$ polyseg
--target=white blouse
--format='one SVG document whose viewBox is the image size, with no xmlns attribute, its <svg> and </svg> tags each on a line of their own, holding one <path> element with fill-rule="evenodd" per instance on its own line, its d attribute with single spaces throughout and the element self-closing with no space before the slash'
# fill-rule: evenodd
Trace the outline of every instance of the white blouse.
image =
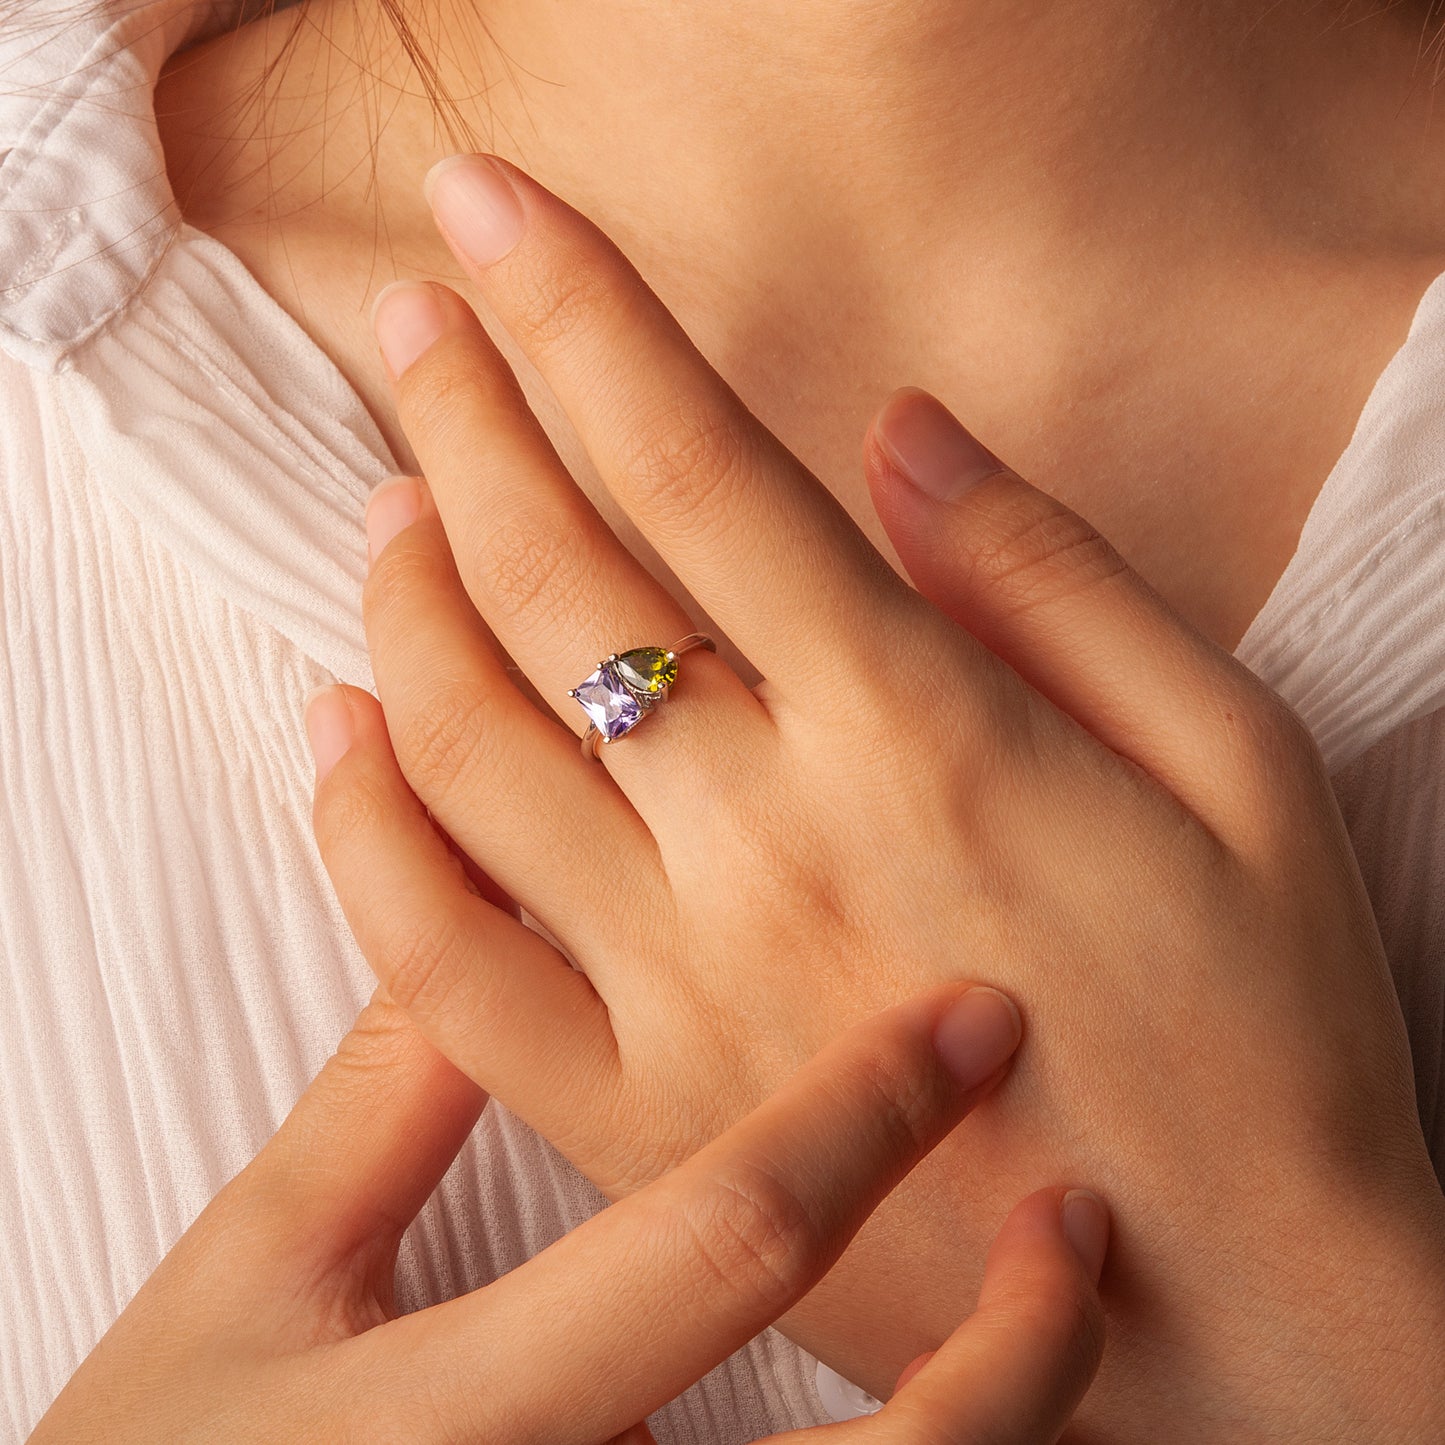
<svg viewBox="0 0 1445 1445">
<path fill-rule="evenodd" d="M 114 0 L 99 17 L 68 0 L 30 0 L 0 39 L 0 967 L 0 1424 L 20 1439 L 205 1202 L 263 1145 L 368 998 L 372 986 L 317 856 L 309 825 L 313 775 L 298 715 L 308 689 L 331 678 L 372 685 L 359 616 L 366 494 L 395 464 L 363 404 L 328 358 L 223 246 L 179 220 L 154 126 L 153 89 L 165 58 L 235 15 L 235 0 Z M 1424 296 L 1408 340 L 1384 373 L 1310 515 L 1293 561 L 1239 647 L 1239 656 L 1301 711 L 1323 748 L 1368 883 L 1411 1032 L 1422 1120 L 1438 1165 L 1445 1159 L 1445 1111 L 1439 1107 L 1445 982 L 1445 276 Z M 518 1263 L 600 1207 L 599 1195 L 525 1126 L 493 1105 L 404 1243 L 399 1300 L 414 1307 L 473 1287 Z M 809 1356 L 769 1331 L 659 1415 L 660 1442 L 734 1441 L 827 1419 Z"/>
</svg>

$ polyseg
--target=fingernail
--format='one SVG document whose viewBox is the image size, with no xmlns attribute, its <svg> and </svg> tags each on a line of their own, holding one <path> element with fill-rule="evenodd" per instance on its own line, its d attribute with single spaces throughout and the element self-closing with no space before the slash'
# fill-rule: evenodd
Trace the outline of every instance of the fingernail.
<svg viewBox="0 0 1445 1445">
<path fill-rule="evenodd" d="M 399 476 L 388 479 L 377 485 L 369 497 L 366 509 L 366 521 L 369 561 L 373 566 L 387 544 L 402 530 L 417 520 L 421 505 L 420 490 L 416 479 L 408 476 Z"/>
<path fill-rule="evenodd" d="M 941 1060 L 962 1090 L 971 1090 L 982 1084 L 998 1071 L 1014 1053 L 1021 1039 L 1022 1027 L 1020 1016 L 1012 1000 L 995 989 L 980 986 L 968 989 L 942 1016 L 935 1028 L 934 1043 Z"/>
<path fill-rule="evenodd" d="M 520 201 L 508 177 L 486 155 L 461 155 L 447 158 L 433 166 L 423 182 L 424 195 L 442 232 L 463 257 L 479 268 L 490 266 L 507 254 L 522 236 L 524 218 Z"/>
<path fill-rule="evenodd" d="M 341 688 L 334 683 L 315 688 L 307 697 L 303 706 L 305 728 L 315 763 L 317 784 L 325 777 L 351 746 L 354 734 L 352 715 Z"/>
<path fill-rule="evenodd" d="M 433 287 L 425 283 L 398 281 L 390 284 L 379 293 L 373 306 L 372 325 L 385 363 L 393 381 L 399 379 L 412 364 L 439 339 L 446 327 L 446 316 L 440 299 Z"/>
<path fill-rule="evenodd" d="M 1109 1240 L 1110 1224 L 1108 1210 L 1098 1196 L 1087 1190 L 1075 1189 L 1066 1194 L 1061 1203 L 1061 1223 L 1064 1234 L 1094 1281 L 1099 1280 Z"/>
<path fill-rule="evenodd" d="M 893 466 L 921 492 L 939 501 L 954 501 L 981 480 L 1005 468 L 1001 461 L 974 439 L 936 398 L 919 388 L 905 387 L 890 396 L 874 422 L 874 434 Z"/>
</svg>

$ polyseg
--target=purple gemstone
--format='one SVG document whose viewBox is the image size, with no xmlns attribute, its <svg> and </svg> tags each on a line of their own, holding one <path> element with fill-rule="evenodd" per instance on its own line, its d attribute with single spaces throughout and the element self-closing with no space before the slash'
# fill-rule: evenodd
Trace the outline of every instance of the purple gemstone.
<svg viewBox="0 0 1445 1445">
<path fill-rule="evenodd" d="M 629 731 L 642 717 L 642 709 L 636 697 L 629 691 L 611 664 L 603 664 L 573 691 L 573 695 L 607 741 L 612 741 Z"/>
</svg>

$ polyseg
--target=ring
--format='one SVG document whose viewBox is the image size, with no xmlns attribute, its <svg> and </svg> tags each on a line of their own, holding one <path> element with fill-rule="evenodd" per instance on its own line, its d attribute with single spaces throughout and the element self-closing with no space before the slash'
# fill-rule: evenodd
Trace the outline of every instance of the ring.
<svg viewBox="0 0 1445 1445">
<path fill-rule="evenodd" d="M 628 733 L 657 705 L 666 700 L 678 677 L 678 656 L 697 646 L 716 652 L 716 641 L 703 633 L 692 633 L 669 648 L 645 647 L 614 654 L 599 662 L 595 671 L 568 694 L 580 704 L 589 717 L 589 725 L 581 740 L 583 755 L 597 759 L 599 744 L 612 742 Z"/>
</svg>

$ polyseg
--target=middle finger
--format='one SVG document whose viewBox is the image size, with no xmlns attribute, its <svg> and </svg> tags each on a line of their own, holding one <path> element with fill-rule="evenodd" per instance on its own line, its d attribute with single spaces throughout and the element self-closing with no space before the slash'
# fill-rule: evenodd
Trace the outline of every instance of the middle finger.
<svg viewBox="0 0 1445 1445">
<path fill-rule="evenodd" d="M 428 191 L 439 227 L 504 325 L 557 398 L 608 489 L 693 595 L 775 688 L 805 693 L 866 651 L 884 610 L 908 608 L 909 591 L 832 495 L 743 405 L 616 246 L 584 217 L 514 167 L 489 157 L 467 156 L 445 162 L 430 173 Z"/>
</svg>

